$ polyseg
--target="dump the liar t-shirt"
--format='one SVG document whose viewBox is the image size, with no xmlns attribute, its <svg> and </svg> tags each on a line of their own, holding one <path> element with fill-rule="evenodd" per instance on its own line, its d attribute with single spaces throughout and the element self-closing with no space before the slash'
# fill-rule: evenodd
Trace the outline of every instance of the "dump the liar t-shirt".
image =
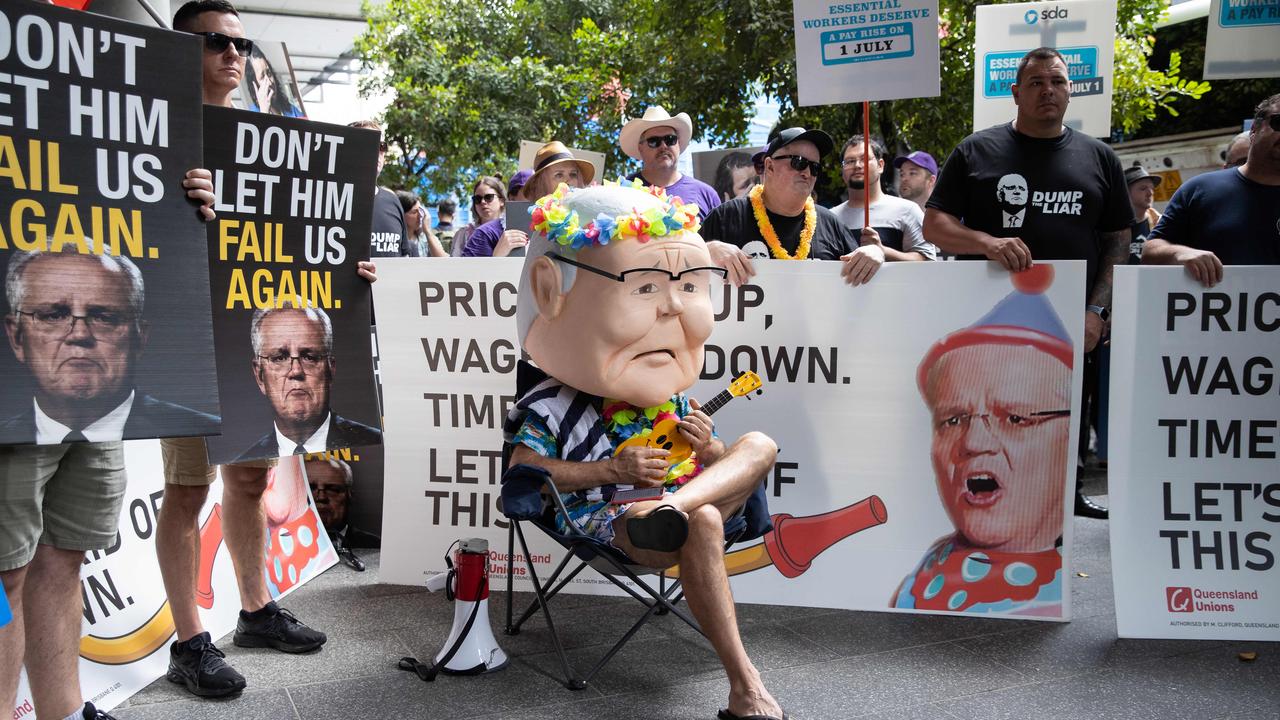
<svg viewBox="0 0 1280 720">
<path fill-rule="evenodd" d="M 1134 219 L 1121 166 L 1114 152 L 1098 140 L 1066 128 L 1063 135 L 1050 139 L 1035 138 L 1016 132 L 1010 122 L 974 133 L 961 142 L 947 159 L 927 206 L 960 218 L 967 227 L 998 237 L 1018 237 L 1029 247 L 1033 259 L 1086 259 L 1090 286 L 1097 270 L 1102 232 L 1127 231 Z M 959 255 L 959 259 L 986 259 L 979 255 Z"/>
</svg>

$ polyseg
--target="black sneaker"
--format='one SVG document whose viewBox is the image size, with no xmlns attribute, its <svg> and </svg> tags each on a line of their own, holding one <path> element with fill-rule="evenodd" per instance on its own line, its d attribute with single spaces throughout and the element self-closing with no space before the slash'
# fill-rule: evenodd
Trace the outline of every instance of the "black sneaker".
<svg viewBox="0 0 1280 720">
<path fill-rule="evenodd" d="M 166 678 L 172 682 L 185 685 L 189 692 L 202 697 L 219 697 L 241 692 L 246 686 L 245 678 L 224 661 L 225 654 L 214 645 L 209 632 L 203 632 L 184 642 L 173 642 L 170 647 L 170 661 Z"/>
<path fill-rule="evenodd" d="M 250 614 L 240 610 L 236 631 L 233 637 L 234 644 L 241 647 L 270 647 L 287 653 L 304 653 L 320 648 L 327 640 L 326 635 L 309 627 L 300 621 L 291 613 L 271 601 L 263 608 Z"/>
<path fill-rule="evenodd" d="M 115 720 L 117 719 L 103 711 L 98 710 L 92 703 L 86 702 L 82 710 L 82 716 L 84 720 Z"/>
</svg>

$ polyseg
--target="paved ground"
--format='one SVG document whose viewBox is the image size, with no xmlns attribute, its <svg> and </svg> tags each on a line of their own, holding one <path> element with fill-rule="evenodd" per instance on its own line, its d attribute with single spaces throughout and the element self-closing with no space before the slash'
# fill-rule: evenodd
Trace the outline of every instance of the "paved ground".
<svg viewBox="0 0 1280 720">
<path fill-rule="evenodd" d="M 747 648 L 774 693 L 796 719 L 893 718 L 897 720 L 1140 720 L 1280 720 L 1280 644 L 1120 640 L 1116 638 L 1106 522 L 1076 520 L 1076 570 L 1089 576 L 1072 578 L 1075 621 L 1063 624 L 739 605 L 740 619 Z M 341 564 L 298 591 L 287 604 L 300 618 L 329 633 L 330 641 L 320 653 L 301 657 L 233 647 L 228 637 L 219 644 L 251 685 L 241 697 L 227 701 L 194 701 L 162 678 L 114 713 L 122 720 L 185 719 L 304 720 L 338 718 L 429 718 L 509 720 L 528 718 L 636 720 L 654 718 L 711 720 L 727 694 L 727 684 L 709 645 L 675 618 L 661 618 L 638 635 L 587 691 L 569 692 L 546 674 L 557 666 L 540 621 L 532 621 L 522 636 L 498 639 L 513 658 L 510 668 L 485 677 L 443 677 L 430 684 L 393 668 L 403 654 L 426 658 L 441 648 L 452 618 L 444 597 L 410 588 L 377 584 L 377 557 L 372 555 L 369 572 L 357 573 Z M 562 630 L 577 657 L 601 651 L 618 634 L 586 619 L 565 619 Z M 607 619 L 615 609 L 631 614 L 632 601 L 565 596 L 570 605 Z M 492 625 L 499 632 L 503 600 L 495 594 Z M 1258 660 L 1246 663 L 1237 658 L 1241 651 L 1257 651 Z"/>
</svg>

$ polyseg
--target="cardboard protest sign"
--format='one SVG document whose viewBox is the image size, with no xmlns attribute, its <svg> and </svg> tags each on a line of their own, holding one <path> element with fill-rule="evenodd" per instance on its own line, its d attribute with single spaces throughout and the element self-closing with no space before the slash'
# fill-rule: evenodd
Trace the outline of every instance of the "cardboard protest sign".
<svg viewBox="0 0 1280 720">
<path fill-rule="evenodd" d="M 284 42 L 255 40 L 252 52 L 246 63 L 246 70 L 239 89 L 243 96 L 246 109 L 291 117 L 306 117 L 304 105 L 286 46 Z"/>
<path fill-rule="evenodd" d="M 227 414 L 223 435 L 209 442 L 210 461 L 220 463 L 378 444 L 381 440 L 378 403 L 372 374 L 368 283 L 356 274 L 358 260 L 367 259 L 379 135 L 373 131 L 211 106 L 205 109 L 206 153 L 214 178 L 217 219 L 209 225 L 208 239 L 219 384 Z"/>
<path fill-rule="evenodd" d="M 1207 290 L 1180 268 L 1116 267 L 1111 357 L 1109 472 L 1111 546 L 1118 632 L 1121 637 L 1255 640 L 1280 641 L 1280 574 L 1275 567 L 1280 551 L 1280 481 L 1276 471 L 1280 435 L 1277 418 L 1280 312 L 1280 267 L 1228 266 L 1222 282 Z"/>
<path fill-rule="evenodd" d="M 1111 130 L 1111 107 L 1116 5 L 1115 0 L 1071 0 L 1064 2 L 1037 2 L 978 6 L 976 16 L 974 92 L 974 131 L 1010 121 L 1016 113 L 1012 91 L 1019 61 L 1028 52 L 1039 47 L 1053 47 L 1066 58 L 1072 96 L 1063 122 L 1066 126 L 1096 137 L 1109 137 Z"/>
<path fill-rule="evenodd" d="M 706 404 L 748 369 L 761 376 L 763 394 L 736 397 L 713 417 L 718 435 L 728 444 L 749 431 L 765 432 L 781 449 L 766 481 L 774 532 L 725 555 L 736 598 L 740 602 L 1059 620 L 1070 617 L 1071 509 L 1080 390 L 1085 264 L 1079 260 L 1037 264 L 1038 271 L 1011 275 L 989 263 L 906 263 L 885 266 L 870 284 L 853 289 L 842 283 L 837 262 L 760 262 L 750 285 L 713 292 L 716 325 L 706 346 L 700 380 L 688 393 Z M 444 569 L 442 557 L 457 537 L 485 537 L 491 545 L 490 575 L 506 575 L 507 521 L 498 509 L 503 421 L 515 401 L 515 367 L 521 356 L 515 319 L 521 260 L 469 259 L 448 265 L 395 260 L 382 265 L 374 293 L 396 318 L 380 330 L 384 379 L 402 390 L 387 397 L 386 492 L 381 578 L 386 582 L 415 584 Z M 535 568 L 548 575 L 563 556 L 560 547 L 540 533 L 525 533 Z M 608 593 L 612 587 L 588 570 L 569 582 L 565 592 Z M 909 324 L 882 322 L 907 304 L 934 308 Z M 529 589 L 522 557 L 515 567 L 515 588 Z"/>
<path fill-rule="evenodd" d="M 201 166 L 200 38 L 169 32 L 23 0 L 0 8 L 0 251 L 0 278 L 7 345 L 0 356 L 0 445 L 217 434 L 219 426 L 203 226 L 181 183 L 188 169 Z"/>
<path fill-rule="evenodd" d="M 712 186 L 721 202 L 746 195 L 754 185 L 759 184 L 759 178 L 752 163 L 752 156 L 762 148 L 756 147 L 735 148 L 693 152 L 692 157 L 693 174 L 695 178 Z"/>
<path fill-rule="evenodd" d="M 834 3 L 823 0 L 794 0 L 794 20 L 798 93 L 801 106 L 936 96 L 940 94 L 938 18 L 936 0 L 863 0 L 858 2 Z"/>
<path fill-rule="evenodd" d="M 1203 79 L 1238 79 L 1280 77 L 1280 14 L 1280 0 L 1212 0 L 1209 11 L 1204 63 Z"/>
<path fill-rule="evenodd" d="M 112 709 L 165 674 L 169 660 L 169 644 L 176 638 L 174 621 L 155 554 L 156 530 L 163 493 L 164 479 L 159 443 L 153 440 L 125 443 L 125 461 L 130 481 L 122 506 L 117 540 L 110 549 L 88 553 L 80 571 L 80 590 L 84 601 L 79 664 L 80 687 L 84 696 L 102 710 Z M 307 489 L 307 478 L 300 458 L 289 458 L 268 472 L 268 488 L 264 494 L 268 543 L 263 552 L 267 589 L 272 599 L 280 600 L 336 563 L 337 555 Z M 202 624 L 216 640 L 234 630 L 241 606 L 234 567 L 224 537 L 221 477 L 212 485 L 200 518 L 200 550 L 196 570 L 196 606 Z M 12 718 L 35 718 L 33 703 L 25 674 L 20 679 Z"/>
</svg>

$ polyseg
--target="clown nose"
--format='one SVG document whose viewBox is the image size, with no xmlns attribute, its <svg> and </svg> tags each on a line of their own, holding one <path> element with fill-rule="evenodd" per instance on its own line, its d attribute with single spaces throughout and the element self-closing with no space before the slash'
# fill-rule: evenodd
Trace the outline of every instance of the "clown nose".
<svg viewBox="0 0 1280 720">
<path fill-rule="evenodd" d="M 794 578 L 808 570 L 814 558 L 836 543 L 865 529 L 885 523 L 887 519 L 887 511 L 883 502 L 878 496 L 873 495 L 857 503 L 820 515 L 798 518 L 782 513 L 773 516 L 774 530 L 763 538 L 768 554 L 774 565 L 785 577 Z"/>
</svg>

